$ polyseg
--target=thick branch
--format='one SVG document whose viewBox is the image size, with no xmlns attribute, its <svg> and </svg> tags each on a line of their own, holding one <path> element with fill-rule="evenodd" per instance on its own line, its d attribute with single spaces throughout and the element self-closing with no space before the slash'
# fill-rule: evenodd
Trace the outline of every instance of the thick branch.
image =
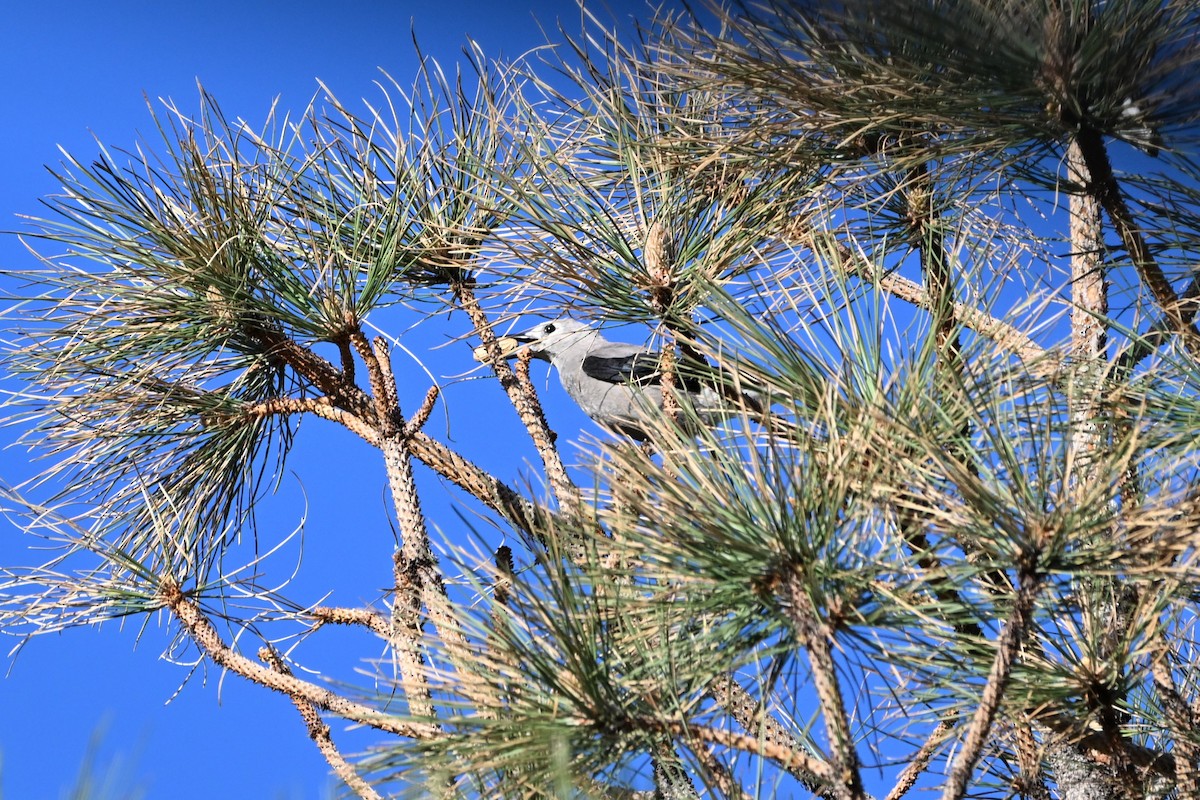
<svg viewBox="0 0 1200 800">
<path fill-rule="evenodd" d="M 331 400 L 335 406 L 348 411 L 357 417 L 375 424 L 372 401 L 345 373 L 326 360 L 286 336 L 281 330 L 267 326 L 255 326 L 251 332 L 269 354 L 289 366 Z"/>
<path fill-rule="evenodd" d="M 1200 352 L 1200 332 L 1193 323 L 1198 309 L 1195 302 L 1183 302 L 1177 294 L 1151 252 L 1126 202 L 1115 175 L 1101 134 L 1093 129 L 1084 127 L 1077 135 L 1075 140 L 1090 180 L 1085 187 L 1099 202 L 1106 212 L 1144 284 L 1148 287 L 1173 331 L 1182 336 L 1184 344 L 1194 353 Z"/>
<path fill-rule="evenodd" d="M 350 341 L 366 365 L 380 431 L 379 444 L 400 530 L 401 548 L 393 560 L 395 582 L 392 643 L 403 689 L 411 711 L 418 717 L 433 719 L 435 714 L 425 669 L 421 609 L 423 600 L 428 608 L 427 590 L 444 594 L 416 489 L 407 442 L 402 435 L 403 425 L 386 342 L 379 340 L 373 349 L 357 328 L 350 335 Z"/>
<path fill-rule="evenodd" d="M 373 358 L 368 363 L 373 372 L 372 384 L 384 399 L 378 408 L 380 417 L 389 420 L 381 444 L 402 537 L 402 546 L 394 558 L 394 573 L 396 580 L 395 619 L 398 634 L 406 639 L 406 644 L 418 655 L 422 647 L 420 609 L 423 604 L 451 661 L 457 668 L 464 691 L 471 697 L 482 716 L 487 716 L 497 701 L 472 669 L 477 653 L 472 649 L 450 604 L 445 585 L 428 533 L 412 470 L 410 438 L 428 416 L 436 399 L 436 392 L 428 393 L 421 410 L 411 423 L 405 423 L 399 406 L 397 389 L 386 340 L 379 336 L 373 343 Z M 428 697 L 427 681 L 423 671 L 419 677 L 424 697 Z"/>
</svg>

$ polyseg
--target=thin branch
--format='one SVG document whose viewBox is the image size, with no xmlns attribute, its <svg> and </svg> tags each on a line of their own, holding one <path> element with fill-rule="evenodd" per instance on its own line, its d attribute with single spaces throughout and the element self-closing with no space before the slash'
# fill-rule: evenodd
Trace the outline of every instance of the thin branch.
<svg viewBox="0 0 1200 800">
<path fill-rule="evenodd" d="M 796 758 L 786 759 L 785 768 L 809 790 L 822 797 L 833 797 L 832 793 L 823 786 L 822 774 L 832 774 L 832 768 L 826 763 L 821 761 L 821 772 L 802 769 L 797 765 L 804 763 L 803 757 L 818 761 L 808 754 L 806 748 L 778 721 L 763 711 L 760 703 L 729 675 L 721 675 L 710 682 L 707 689 L 713 697 L 733 718 L 744 730 L 754 732 L 764 741 L 773 746 L 796 754 Z"/>
<path fill-rule="evenodd" d="M 535 522 L 544 512 L 517 492 L 484 470 L 419 430 L 407 436 L 408 448 L 414 457 L 500 514 L 513 525 L 526 533 L 535 534 L 539 529 Z M 275 353 L 308 379 L 327 396 L 334 407 L 347 411 L 373 431 L 377 423 L 375 406 L 370 397 L 357 385 L 346 381 L 344 375 L 331 364 L 272 329 L 260 328 L 257 334 Z M 378 447 L 378 437 L 366 439 Z M 314 407 L 313 413 L 318 413 L 318 407 Z"/>
<path fill-rule="evenodd" d="M 1020 773 L 1020 792 L 1032 800 L 1050 800 L 1050 795 L 1043 777 L 1042 757 L 1030 723 L 1026 721 L 1019 721 L 1016 727 L 1016 748 Z"/>
<path fill-rule="evenodd" d="M 378 423 L 373 417 L 374 409 L 370 399 L 356 384 L 348 380 L 345 374 L 330 362 L 289 338 L 281 331 L 268 325 L 254 325 L 249 333 L 260 341 L 266 352 L 288 365 L 330 399 L 334 405 L 376 425 Z"/>
<path fill-rule="evenodd" d="M 369 609 L 317 606 L 307 610 L 306 615 L 314 619 L 320 624 L 353 625 L 366 627 L 381 637 L 390 640 L 393 635 L 391 624 L 385 616 L 376 611 Z"/>
<path fill-rule="evenodd" d="M 830 765 L 801 752 L 777 745 L 773 742 L 750 735 L 686 722 L 653 718 L 644 718 L 632 721 L 635 726 L 646 730 L 659 731 L 683 738 L 754 754 L 772 760 L 790 772 L 797 771 L 810 775 L 820 784 L 832 786 L 835 781 L 834 771 Z"/>
<path fill-rule="evenodd" d="M 1032 339 L 1012 326 L 977 308 L 956 301 L 952 305 L 952 315 L 961 325 L 994 342 L 1000 347 L 1021 359 L 1024 363 L 1035 366 L 1040 373 L 1053 373 L 1057 368 L 1061 359 L 1059 355 L 1040 346 Z M 937 307 L 937 299 L 918 284 L 894 273 L 879 275 L 870 274 L 865 266 L 857 264 L 847 249 L 843 257 L 842 267 L 846 273 L 867 280 L 875 287 L 910 303 L 923 310 L 932 311 Z"/>
<path fill-rule="evenodd" d="M 730 771 L 716 756 L 710 747 L 692 747 L 692 751 L 703 768 L 708 774 L 709 781 L 726 797 L 742 800 L 752 800 L 751 796 L 742 790 Z"/>
<path fill-rule="evenodd" d="M 536 521 L 549 513 L 524 497 L 518 492 L 459 454 L 418 430 L 408 438 L 408 446 L 413 456 L 440 475 L 470 494 L 501 515 L 516 528 L 532 535 L 540 535 L 541 526 Z"/>
<path fill-rule="evenodd" d="M 459 306 L 465 311 L 490 359 L 493 370 L 519 416 L 540 456 L 550 487 L 561 506 L 575 506 L 578 494 L 567 473 L 554 443 L 555 439 L 547 424 L 536 395 L 520 382 L 499 346 L 486 314 L 480 305 L 470 282 L 463 281 L 455 285 L 455 295 Z"/>
<path fill-rule="evenodd" d="M 391 375 L 389 359 L 385 375 L 385 368 L 380 359 L 388 359 L 387 344 L 373 349 L 360 328 L 349 332 L 350 341 L 366 365 L 371 389 L 371 395 L 381 436 L 394 435 L 397 425 L 398 403 L 394 381 L 387 380 Z"/>
<path fill-rule="evenodd" d="M 1032 568 L 1023 568 L 1019 572 L 1017 590 L 1011 614 L 999 638 L 993 664 L 977 708 L 966 734 L 960 753 L 952 765 L 942 796 L 944 800 L 957 800 L 964 796 L 970 778 L 987 742 L 989 733 L 999 707 L 1021 644 L 1028 632 L 1035 602 L 1039 592 L 1040 582 Z"/>
<path fill-rule="evenodd" d="M 820 617 L 810 597 L 801 575 L 791 574 L 786 587 L 786 604 L 793 628 L 808 653 L 814 686 L 822 711 L 822 717 L 830 742 L 830 766 L 837 778 L 834 788 L 836 797 L 858 800 L 865 797 L 858 759 L 832 652 L 828 627 Z"/>
<path fill-rule="evenodd" d="M 944 718 L 937 725 L 897 778 L 895 784 L 885 800 L 900 800 L 916 783 L 921 774 L 925 771 L 934 754 L 950 736 L 956 724 Z"/>
<path fill-rule="evenodd" d="M 370 784 L 365 781 L 344 757 L 332 741 L 330 726 L 321 719 L 318 709 L 310 701 L 293 695 L 292 699 L 306 725 L 309 735 L 336 775 L 353 791 L 364 800 L 384 800 Z M 260 659 L 279 674 L 290 676 L 291 672 L 278 653 L 273 648 L 264 646 L 258 653 Z"/>
<path fill-rule="evenodd" d="M 642 258 L 646 272 L 649 277 L 651 307 L 670 333 L 670 341 L 665 342 L 661 351 L 659 365 L 663 414 L 677 427 L 680 423 L 681 410 L 677 392 L 678 380 L 675 353 L 675 343 L 679 338 L 670 323 L 675 290 L 674 270 L 675 262 L 672 243 L 661 220 L 655 220 L 649 227 L 644 242 Z"/>
<path fill-rule="evenodd" d="M 1118 380 L 1122 380 L 1130 374 L 1138 364 L 1148 356 L 1158 347 L 1165 343 L 1171 332 L 1172 322 L 1168 315 L 1164 314 L 1143 333 L 1137 336 L 1129 347 L 1116 358 L 1114 372 Z M 1196 274 L 1179 299 L 1185 321 L 1194 322 L 1197 312 L 1200 308 L 1200 274 Z"/>
<path fill-rule="evenodd" d="M 404 427 L 404 435 L 406 439 L 411 438 L 417 431 L 421 430 L 431 415 L 440 392 L 439 387 L 435 385 L 430 387 L 421 405 L 413 416 Z"/>
<path fill-rule="evenodd" d="M 437 726 L 421 723 L 408 723 L 399 721 L 376 709 L 347 699 L 327 689 L 296 678 L 290 675 L 282 675 L 238 653 L 223 642 L 215 628 L 196 603 L 188 597 L 177 584 L 168 579 L 160 586 L 159 595 L 167 607 L 181 623 L 202 651 L 218 665 L 253 682 L 293 698 L 302 698 L 316 707 L 327 710 L 341 717 L 379 730 L 414 739 L 429 739 L 441 733 Z"/>
<path fill-rule="evenodd" d="M 378 446 L 379 438 L 378 430 L 351 412 L 336 406 L 331 398 L 327 396 L 301 398 L 291 397 L 273 398 L 246 406 L 240 412 L 249 417 L 281 416 L 304 413 L 310 413 L 343 426 L 373 446 Z"/>
</svg>

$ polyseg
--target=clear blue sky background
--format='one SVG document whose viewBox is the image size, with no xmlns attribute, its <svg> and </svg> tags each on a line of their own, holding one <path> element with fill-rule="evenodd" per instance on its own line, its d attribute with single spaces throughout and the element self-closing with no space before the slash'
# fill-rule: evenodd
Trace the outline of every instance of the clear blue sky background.
<svg viewBox="0 0 1200 800">
<path fill-rule="evenodd" d="M 264 2 L 256 0 L 230 5 L 170 2 L 16 2 L 5 7 L 0 52 L 0 230 L 18 228 L 17 214 L 41 214 L 37 200 L 58 187 L 42 165 L 59 162 L 58 144 L 87 162 L 97 150 L 93 136 L 111 146 L 130 146 L 139 134 L 154 135 L 143 98 L 171 97 L 184 109 L 196 109 L 197 79 L 217 98 L 228 117 L 260 122 L 277 96 L 281 110 L 301 111 L 316 91 L 319 77 L 345 101 L 373 95 L 381 66 L 403 85 L 415 74 L 412 26 L 427 53 L 451 65 L 469 35 L 491 56 L 512 57 L 543 42 L 560 17 L 569 30 L 580 30 L 580 12 L 570 0 L 456 0 L 375 3 L 364 0 Z M 0 797 L 15 800 L 57 799 L 71 782 L 95 731 L 105 730 L 99 763 L 125 760 L 128 785 L 146 787 L 150 798 L 278 798 L 312 800 L 326 796 L 327 768 L 312 746 L 294 709 L 285 699 L 208 668 L 188 677 L 188 669 L 163 661 L 163 621 L 155 619 L 138 644 L 139 630 L 114 626 L 36 639 L 14 660 L 2 659 L 7 675 L 0 682 Z M 316 427 L 294 455 L 293 470 L 311 473 L 357 500 L 308 507 L 305 562 L 334 568 L 335 601 L 348 605 L 378 599 L 387 580 L 388 537 L 381 469 L 361 470 L 362 449 L 325 446 Z M 432 433 L 462 442 L 483 439 L 470 455 L 512 482 L 527 471 L 492 423 L 489 403 L 516 433 L 515 417 L 496 388 L 479 380 L 450 390 L 447 397 L 475 410 L 451 435 L 442 428 Z M 12 525 L 0 521 L 0 564 L 34 563 Z M 330 631 L 326 647 L 344 643 L 343 667 L 380 651 L 375 643 Z M 27 452 L 9 447 L 0 453 L 0 477 L 10 484 L 30 474 Z M 0 236 L 0 266 L 14 268 L 34 263 L 14 236 Z M 609 14 L 618 19 L 647 14 L 642 0 L 608 0 Z M 551 413 L 569 438 L 587 422 L 556 402 Z M 358 530 L 371 530 L 373 546 L 355 547 Z M 471 366 L 465 349 L 454 357 L 463 371 Z M 290 525 L 304 509 L 292 503 Z M 0 653 L 15 642 L 0 638 Z M 298 498 L 298 483 L 284 488 Z M 273 565 L 287 575 L 287 562 Z"/>
</svg>

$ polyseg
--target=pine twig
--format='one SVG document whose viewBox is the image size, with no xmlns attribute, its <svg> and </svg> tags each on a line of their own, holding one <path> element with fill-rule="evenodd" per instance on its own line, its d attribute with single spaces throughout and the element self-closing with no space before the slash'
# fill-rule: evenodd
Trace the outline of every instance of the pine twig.
<svg viewBox="0 0 1200 800">
<path fill-rule="evenodd" d="M 282 675 L 240 654 L 225 644 L 213 625 L 194 600 L 189 598 L 175 582 L 168 579 L 159 587 L 159 594 L 164 604 L 180 622 L 199 648 L 219 666 L 262 686 L 292 697 L 302 698 L 317 708 L 324 709 L 341 717 L 389 733 L 415 739 L 428 739 L 440 734 L 438 726 L 422 723 L 405 723 L 392 718 L 377 709 L 349 700 L 327 689 L 289 675 Z"/>
<path fill-rule="evenodd" d="M 795 758 L 788 758 L 781 761 L 787 771 L 813 793 L 828 799 L 833 795 L 824 788 L 822 774 L 832 774 L 828 764 L 818 761 L 807 754 L 806 749 L 786 728 L 770 715 L 763 713 L 760 704 L 742 686 L 727 675 L 721 675 L 710 682 L 708 690 L 716 702 L 722 706 L 744 730 L 755 733 L 764 741 L 772 746 L 798 754 Z M 820 772 L 802 769 L 799 765 L 805 762 L 802 756 L 821 764 Z"/>
<path fill-rule="evenodd" d="M 833 788 L 836 797 L 851 800 L 861 800 L 866 797 L 862 783 L 861 773 L 833 657 L 828 628 L 814 606 L 800 575 L 793 574 L 786 584 L 787 605 L 793 628 L 809 655 L 814 686 L 822 711 L 822 717 L 830 742 L 830 767 L 836 778 Z"/>
<path fill-rule="evenodd" d="M 336 775 L 363 800 L 383 800 L 382 796 L 367 782 L 358 773 L 337 748 L 332 739 L 330 726 L 322 720 L 318 710 L 312 702 L 300 697 L 292 696 L 292 700 L 305 724 L 309 735 Z M 265 645 L 258 653 L 260 659 L 278 673 L 289 677 L 292 673 L 277 651 Z"/>
<path fill-rule="evenodd" d="M 997 713 L 1021 644 L 1029 630 L 1034 606 L 1039 592 L 1040 580 L 1032 567 L 1024 567 L 1019 570 L 1017 590 L 1011 613 L 998 640 L 996 654 L 978 706 L 967 731 L 960 753 L 953 763 L 942 796 L 943 800 L 958 800 L 964 796 L 970 778 L 986 744 L 991 727 Z"/>
<path fill-rule="evenodd" d="M 309 413 L 341 425 L 373 446 L 379 446 L 379 433 L 372 425 L 350 411 L 340 408 L 327 396 L 301 398 L 289 397 L 273 398 L 246 406 L 240 412 L 247 417 L 285 416 L 294 414 Z"/>
<path fill-rule="evenodd" d="M 679 721 L 666 721 L 659 719 L 640 719 L 635 721 L 636 726 L 643 729 L 659 731 L 680 737 L 757 755 L 774 761 L 790 772 L 796 770 L 811 775 L 819 785 L 834 786 L 835 782 L 834 772 L 830 765 L 806 754 L 751 735 Z"/>
<path fill-rule="evenodd" d="M 895 784 L 884 800 L 900 800 L 916 783 L 921 774 L 925 771 L 933 755 L 950 736 L 955 726 L 949 719 L 941 719 L 923 744 L 911 758 L 908 764 L 897 778 Z"/>
<path fill-rule="evenodd" d="M 542 460 L 545 474 L 561 507 L 575 507 L 578 493 L 568 475 L 555 445 L 555 436 L 548 426 L 535 393 L 531 391 L 532 384 L 523 385 L 500 349 L 488 318 L 475 296 L 472 284 L 465 281 L 456 284 L 455 295 L 459 306 L 465 311 L 489 357 L 495 375 L 517 412 Z"/>
<path fill-rule="evenodd" d="M 385 639 L 390 639 L 393 633 L 390 623 L 385 616 L 373 610 L 367 609 L 337 607 L 317 606 L 307 610 L 306 615 L 314 619 L 321 625 L 328 624 L 349 626 L 353 625 L 365 627 Z"/>
</svg>

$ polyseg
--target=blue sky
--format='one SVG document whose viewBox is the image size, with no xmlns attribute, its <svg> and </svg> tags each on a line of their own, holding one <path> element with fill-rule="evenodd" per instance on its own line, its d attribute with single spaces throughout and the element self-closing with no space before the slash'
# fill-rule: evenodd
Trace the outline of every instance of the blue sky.
<svg viewBox="0 0 1200 800">
<path fill-rule="evenodd" d="M 570 0 L 399 2 L 246 2 L 237 5 L 111 1 L 102 3 L 16 2 L 6 8 L 0 61 L 0 230 L 19 228 L 18 214 L 41 214 L 37 200 L 58 187 L 43 165 L 58 163 L 60 145 L 86 163 L 96 151 L 95 138 L 116 148 L 153 134 L 145 99 L 172 98 L 184 109 L 196 108 L 198 80 L 217 98 L 227 116 L 261 122 L 276 97 L 281 110 L 301 111 L 316 92 L 319 77 L 345 101 L 372 95 L 381 66 L 404 85 L 415 72 L 412 27 L 425 51 L 449 66 L 469 35 L 480 43 L 488 57 L 513 56 L 542 43 L 560 17 L 568 29 L 579 30 L 580 12 Z M 149 797 L 179 800 L 216 796 L 308 800 L 325 796 L 327 768 L 312 746 L 294 709 L 285 699 L 211 669 L 194 672 L 163 659 L 164 621 L 153 618 L 145 631 L 133 626 L 73 631 L 32 641 L 15 660 L 2 659 L 8 675 L 0 681 L 0 798 L 58 798 L 83 760 L 93 733 L 104 731 L 100 764 L 123 760 L 127 785 L 146 787 Z M 348 605 L 378 599 L 386 576 L 378 567 L 391 545 L 376 538 L 372 547 L 348 547 L 347 531 L 369 529 L 389 535 L 383 510 L 382 471 L 360 466 L 372 455 L 353 445 L 329 447 L 319 426 L 295 451 L 291 468 L 354 502 L 289 506 L 291 526 L 306 512 L 305 560 L 331 569 L 337 600 Z M 447 399 L 486 411 L 463 415 L 458 429 L 434 431 L 441 438 L 482 441 L 470 455 L 512 482 L 529 472 L 495 426 L 517 425 L 499 390 L 479 380 L 449 390 Z M 375 643 L 332 632 L 324 645 L 341 654 L 345 669 L 379 652 Z M 0 522 L 0 564 L 37 562 L 10 524 Z M 11 484 L 31 473 L 27 452 L 10 447 L 0 452 L 0 478 Z M 0 236 L 0 265 L 7 269 L 33 265 L 16 237 Z M 582 418 L 555 404 L 556 423 L 568 434 L 588 425 Z M 619 20 L 647 7 L 638 0 L 609 1 L 607 8 Z M 284 486 L 285 504 L 311 489 L 297 478 Z M 471 367 L 465 348 L 452 358 L 448 370 Z M 434 502 L 446 505 L 450 493 L 433 485 Z M 489 402 L 504 419 L 493 425 Z M 14 433 L 4 430 L 1 441 L 9 445 Z M 5 655 L 14 641 L 0 640 Z"/>
</svg>

